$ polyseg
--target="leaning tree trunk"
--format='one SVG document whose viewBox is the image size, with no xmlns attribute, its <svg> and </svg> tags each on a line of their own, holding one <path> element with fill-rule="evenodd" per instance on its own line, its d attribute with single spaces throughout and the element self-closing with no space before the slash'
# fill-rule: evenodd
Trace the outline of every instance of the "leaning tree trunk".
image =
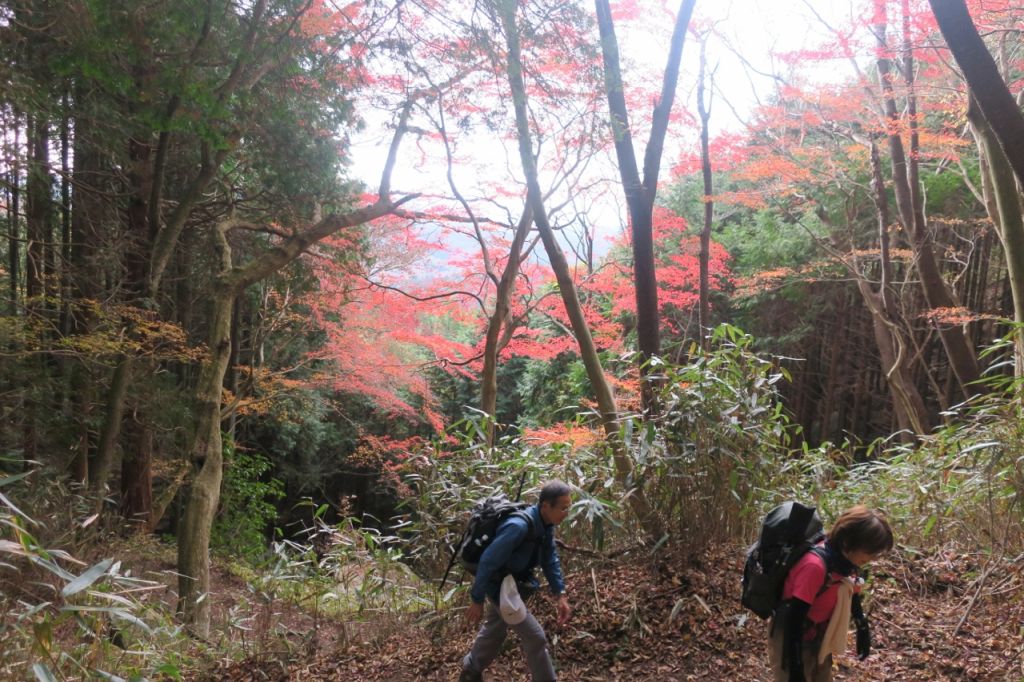
<svg viewBox="0 0 1024 682">
<path fill-rule="evenodd" d="M 994 134 L 1019 182 L 1024 183 L 1024 116 L 999 72 L 998 66 L 979 35 L 963 0 L 929 0 L 940 29 L 951 51 Z"/>
<path fill-rule="evenodd" d="M 190 462 L 194 473 L 178 535 L 179 598 L 177 611 L 188 627 L 197 635 L 206 638 L 210 625 L 209 599 L 204 598 L 210 588 L 209 539 L 219 499 L 223 468 L 221 425 L 221 399 L 224 380 L 231 352 L 231 327 L 232 309 L 235 298 L 250 286 L 278 272 L 319 241 L 343 229 L 365 224 L 387 214 L 392 214 L 403 204 L 418 195 L 407 195 L 396 201 L 390 200 L 390 178 L 412 106 L 410 100 L 403 109 L 384 168 L 376 202 L 346 213 L 331 214 L 305 229 L 294 232 L 245 266 L 234 266 L 227 237 L 228 231 L 244 225 L 252 229 L 261 229 L 232 216 L 215 229 L 216 245 L 220 255 L 220 269 L 213 286 L 211 319 L 207 339 L 208 348 L 196 387 L 197 424 L 190 452 Z M 277 230 L 263 228 L 269 233 L 280 234 Z"/>
<path fill-rule="evenodd" d="M 976 99 L 971 95 L 968 108 L 968 117 L 979 147 L 979 153 L 987 163 L 981 163 L 983 193 L 986 200 L 986 209 L 997 230 L 1004 249 L 1014 310 L 1014 321 L 1019 324 L 1024 323 L 1024 211 L 1022 211 L 1021 196 L 1010 165 L 991 128 L 976 106 Z M 1024 376 L 1024 331 L 1017 328 L 1014 332 L 1015 376 Z"/>
<path fill-rule="evenodd" d="M 511 89 L 516 121 L 520 159 L 527 182 L 527 199 L 553 271 L 578 344 L 581 358 L 596 396 L 604 429 L 612 448 L 617 480 L 629 493 L 629 502 L 643 529 L 650 539 L 659 540 L 663 533 L 660 521 L 650 505 L 641 482 L 634 480 L 632 464 L 619 437 L 618 413 L 611 387 L 604 373 L 599 356 L 584 315 L 568 263 L 548 221 L 532 149 L 532 138 L 529 125 L 526 87 L 523 79 L 520 41 L 515 15 L 516 7 L 514 3 L 499 3 L 500 18 L 507 42 L 506 72 Z"/>
<path fill-rule="evenodd" d="M 890 221 L 889 205 L 877 145 L 871 142 L 870 155 L 872 171 L 872 186 L 878 219 L 881 280 L 878 293 L 872 292 L 866 281 L 860 278 L 858 284 L 864 300 L 872 316 L 874 333 L 886 379 L 889 386 L 903 440 L 909 442 L 926 433 L 929 425 L 928 411 L 908 365 L 910 348 L 899 320 L 900 316 L 891 289 L 893 277 L 890 253 L 889 225 Z"/>
<path fill-rule="evenodd" d="M 874 336 L 901 433 L 901 439 L 905 442 L 915 441 L 917 437 L 926 433 L 928 428 L 927 411 L 922 398 L 914 383 L 907 366 L 909 351 L 908 346 L 897 323 L 891 319 L 885 311 L 881 296 L 872 290 L 867 280 L 858 277 L 857 284 L 859 290 L 872 318 Z"/>
</svg>

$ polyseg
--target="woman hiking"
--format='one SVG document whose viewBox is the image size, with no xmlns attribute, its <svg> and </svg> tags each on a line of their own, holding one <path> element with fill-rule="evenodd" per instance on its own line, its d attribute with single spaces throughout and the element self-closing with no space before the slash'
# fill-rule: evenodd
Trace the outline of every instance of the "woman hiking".
<svg viewBox="0 0 1024 682">
<path fill-rule="evenodd" d="M 822 542 L 802 556 L 788 573 L 783 588 L 782 601 L 769 625 L 769 655 L 775 682 L 832 682 L 832 654 L 844 651 L 850 617 L 854 617 L 857 630 L 857 653 L 863 659 L 868 655 L 870 647 L 869 628 L 861 607 L 859 593 L 862 582 L 858 574 L 861 568 L 893 548 L 893 533 L 883 515 L 858 504 L 840 515 Z"/>
</svg>

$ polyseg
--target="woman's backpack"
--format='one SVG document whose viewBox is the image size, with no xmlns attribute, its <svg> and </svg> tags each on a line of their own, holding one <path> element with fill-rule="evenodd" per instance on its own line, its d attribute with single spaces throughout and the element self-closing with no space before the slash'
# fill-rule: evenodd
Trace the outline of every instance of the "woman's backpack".
<svg viewBox="0 0 1024 682">
<path fill-rule="evenodd" d="M 788 572 L 805 553 L 825 538 L 823 524 L 814 507 L 809 507 L 797 502 L 787 502 L 770 511 L 763 521 L 759 539 L 747 551 L 742 582 L 741 603 L 760 617 L 766 619 L 772 616 L 781 600 L 784 583 Z"/>
</svg>

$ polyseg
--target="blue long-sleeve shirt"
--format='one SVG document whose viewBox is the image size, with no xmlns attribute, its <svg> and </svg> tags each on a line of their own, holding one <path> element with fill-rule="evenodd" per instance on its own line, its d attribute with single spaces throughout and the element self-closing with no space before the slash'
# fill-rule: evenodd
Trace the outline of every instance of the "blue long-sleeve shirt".
<svg viewBox="0 0 1024 682">
<path fill-rule="evenodd" d="M 564 591 L 565 587 L 554 537 L 554 525 L 543 523 L 538 504 L 527 509 L 534 523 L 527 524 L 526 520 L 517 515 L 506 518 L 498 527 L 494 539 L 481 555 L 470 594 L 474 603 L 482 603 L 488 595 L 496 603 L 499 598 L 500 584 L 505 575 L 512 574 L 518 581 L 528 583 L 535 588 L 539 585 L 534 575 L 534 569 L 539 562 L 552 593 L 558 595 Z M 534 560 L 536 543 L 531 541 L 539 527 L 543 527 L 543 534 L 538 540 L 540 547 Z"/>
</svg>

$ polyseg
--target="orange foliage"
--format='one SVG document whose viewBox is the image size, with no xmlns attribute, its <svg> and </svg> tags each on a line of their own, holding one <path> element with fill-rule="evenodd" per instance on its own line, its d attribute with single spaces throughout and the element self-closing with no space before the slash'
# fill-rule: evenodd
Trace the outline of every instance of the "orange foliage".
<svg viewBox="0 0 1024 682">
<path fill-rule="evenodd" d="M 541 427 L 524 429 L 522 437 L 523 441 L 532 445 L 546 445 L 561 444 L 568 445 L 571 454 L 582 448 L 590 448 L 604 439 L 603 431 L 589 426 L 566 422 L 554 424 L 548 427 Z"/>
<path fill-rule="evenodd" d="M 961 326 L 974 322 L 985 320 L 999 320 L 997 316 L 986 314 L 977 313 L 961 306 L 953 307 L 936 308 L 924 311 L 918 317 L 927 320 L 938 327 Z"/>
</svg>

